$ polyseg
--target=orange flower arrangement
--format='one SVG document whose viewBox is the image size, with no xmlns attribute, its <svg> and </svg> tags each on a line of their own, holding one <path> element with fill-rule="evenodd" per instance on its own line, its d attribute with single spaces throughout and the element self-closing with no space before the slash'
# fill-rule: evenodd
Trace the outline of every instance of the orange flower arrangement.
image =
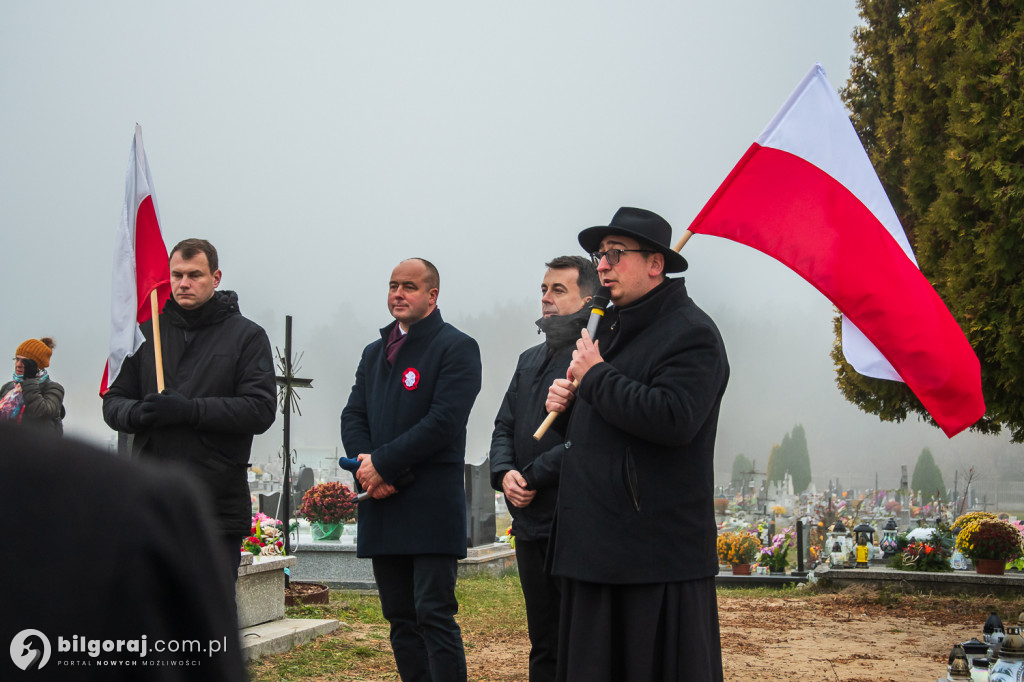
<svg viewBox="0 0 1024 682">
<path fill-rule="evenodd" d="M 753 534 L 746 532 L 726 532 L 717 537 L 717 551 L 719 559 L 722 563 L 732 565 L 752 563 L 761 549 L 761 543 Z"/>
</svg>

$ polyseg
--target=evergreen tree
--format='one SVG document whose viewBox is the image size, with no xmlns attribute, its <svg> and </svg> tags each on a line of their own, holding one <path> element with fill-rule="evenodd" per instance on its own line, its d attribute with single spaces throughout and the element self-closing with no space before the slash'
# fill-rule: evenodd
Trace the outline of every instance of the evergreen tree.
<svg viewBox="0 0 1024 682">
<path fill-rule="evenodd" d="M 915 465 L 911 482 L 911 488 L 915 491 L 920 491 L 926 500 L 936 496 L 942 499 L 947 499 L 946 489 L 941 471 L 935 462 L 929 448 L 925 447 L 922 451 Z"/>
<path fill-rule="evenodd" d="M 781 444 L 775 444 L 771 449 L 768 459 L 766 471 L 766 477 L 768 481 L 775 482 L 783 482 L 786 473 L 789 469 L 789 463 L 791 455 L 791 438 L 789 434 L 785 434 Z"/>
<path fill-rule="evenodd" d="M 770 453 L 766 471 L 768 480 L 782 482 L 787 472 L 792 476 L 794 493 L 798 494 L 804 491 L 811 483 L 811 473 L 809 453 L 804 428 L 799 424 L 793 427 L 792 433 L 784 435 L 781 444 L 774 445 Z"/>
<path fill-rule="evenodd" d="M 986 414 L 973 428 L 986 433 L 1008 428 L 1015 442 L 1024 442 L 1024 383 L 1016 379 L 1024 374 L 1024 207 L 1024 69 L 1021 64 L 1024 25 L 1018 3 L 976 3 L 963 0 L 857 0 L 864 24 L 854 32 L 855 49 L 850 79 L 842 95 L 852 113 L 853 122 L 911 242 L 921 269 L 964 330 L 980 361 Z M 913 412 L 931 421 L 917 398 L 902 383 L 871 379 L 857 374 L 841 355 L 838 318 L 833 356 L 839 388 L 849 401 L 886 421 L 902 421 Z"/>
<path fill-rule="evenodd" d="M 792 452 L 789 458 L 789 470 L 792 477 L 794 493 L 799 494 L 806 490 L 811 482 L 811 467 L 808 447 L 804 428 L 799 424 L 794 427 L 792 433 L 791 446 Z"/>
</svg>

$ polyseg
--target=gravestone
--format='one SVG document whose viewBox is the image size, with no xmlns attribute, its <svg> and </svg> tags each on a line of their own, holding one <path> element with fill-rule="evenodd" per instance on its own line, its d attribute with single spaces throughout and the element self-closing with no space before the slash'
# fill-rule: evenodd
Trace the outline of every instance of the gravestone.
<svg viewBox="0 0 1024 682">
<path fill-rule="evenodd" d="M 285 568 L 295 568 L 297 560 L 294 556 L 255 557 L 247 552 L 242 554 L 236 584 L 236 602 L 243 659 L 247 661 L 269 654 L 283 653 L 320 635 L 337 629 L 341 623 L 332 619 L 285 618 Z"/>
<path fill-rule="evenodd" d="M 278 492 L 270 494 L 259 493 L 258 498 L 259 512 L 275 519 L 280 519 L 281 503 L 281 493 Z"/>
<path fill-rule="evenodd" d="M 480 465 L 465 464 L 467 519 L 468 523 L 467 534 L 467 547 L 476 547 L 494 543 L 496 531 L 495 496 L 490 484 L 489 461 L 485 458 Z"/>
<path fill-rule="evenodd" d="M 315 482 L 314 473 L 311 468 L 303 466 L 300 470 L 299 475 L 294 485 L 291 499 L 292 505 L 291 516 L 295 516 L 302 503 L 302 499 L 306 491 L 313 487 Z"/>
</svg>

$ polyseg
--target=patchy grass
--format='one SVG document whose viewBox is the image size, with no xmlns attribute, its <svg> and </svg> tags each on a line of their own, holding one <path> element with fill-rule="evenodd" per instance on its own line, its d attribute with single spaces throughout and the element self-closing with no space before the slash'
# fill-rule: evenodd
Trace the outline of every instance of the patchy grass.
<svg viewBox="0 0 1024 682">
<path fill-rule="evenodd" d="M 375 594 L 331 590 L 330 604 L 293 607 L 285 609 L 288 618 L 336 619 L 342 623 L 336 631 L 283 654 L 264 657 L 249 664 L 248 671 L 252 682 L 270 682 L 280 680 L 398 680 L 390 645 L 388 624 L 382 615 L 379 600 Z M 486 652 L 490 649 L 507 649 L 508 642 L 526 641 L 526 617 L 518 576 L 514 571 L 500 577 L 478 576 L 459 579 L 455 590 L 461 608 L 457 618 L 461 627 L 467 655 L 474 651 Z M 477 675 L 470 679 L 488 679 Z"/>
<path fill-rule="evenodd" d="M 816 586 L 806 585 L 792 585 L 780 587 L 764 586 L 751 587 L 719 586 L 715 590 L 719 597 L 746 598 L 782 598 L 807 596 L 813 594 L 821 594 Z"/>
<path fill-rule="evenodd" d="M 380 674 L 393 666 L 386 622 L 382 615 L 378 598 L 373 594 L 343 591 L 331 591 L 329 604 L 286 607 L 286 616 L 291 618 L 336 619 L 342 624 L 336 631 L 283 654 L 264 657 L 249 664 L 248 668 L 250 680 L 257 682 L 271 682 L 281 680 L 351 680 L 388 679 Z"/>
</svg>

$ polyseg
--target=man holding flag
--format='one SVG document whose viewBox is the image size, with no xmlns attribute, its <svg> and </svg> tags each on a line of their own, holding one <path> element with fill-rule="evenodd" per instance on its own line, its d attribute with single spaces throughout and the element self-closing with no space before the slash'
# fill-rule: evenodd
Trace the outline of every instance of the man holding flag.
<svg viewBox="0 0 1024 682">
<path fill-rule="evenodd" d="M 608 225 L 583 229 L 578 241 L 590 254 L 615 306 L 602 318 L 594 341 L 583 331 L 565 379 L 556 380 L 549 389 L 546 408 L 568 414 L 550 556 L 553 574 L 564 578 L 557 667 L 559 680 L 723 680 L 714 575 L 718 569 L 713 501 L 713 458 L 719 411 L 729 374 L 725 348 L 716 325 L 687 295 L 683 278 L 668 279 L 664 273 L 685 271 L 688 263 L 670 247 L 671 226 L 658 215 L 642 209 L 621 208 Z"/>
<path fill-rule="evenodd" d="M 153 319 L 141 324 L 145 341 L 136 353 L 126 358 L 103 398 L 103 418 L 112 429 L 135 434 L 133 452 L 141 458 L 181 466 L 201 481 L 215 516 L 225 569 L 234 581 L 240 558 L 241 540 L 250 529 L 251 507 L 246 475 L 253 436 L 266 431 L 275 420 L 276 391 L 270 342 L 263 328 L 240 315 L 236 292 L 216 290 L 221 280 L 216 248 L 204 239 L 185 239 L 172 249 L 170 259 L 171 298 L 165 303 L 159 325 L 166 390 L 158 389 L 156 355 L 153 349 Z"/>
</svg>

